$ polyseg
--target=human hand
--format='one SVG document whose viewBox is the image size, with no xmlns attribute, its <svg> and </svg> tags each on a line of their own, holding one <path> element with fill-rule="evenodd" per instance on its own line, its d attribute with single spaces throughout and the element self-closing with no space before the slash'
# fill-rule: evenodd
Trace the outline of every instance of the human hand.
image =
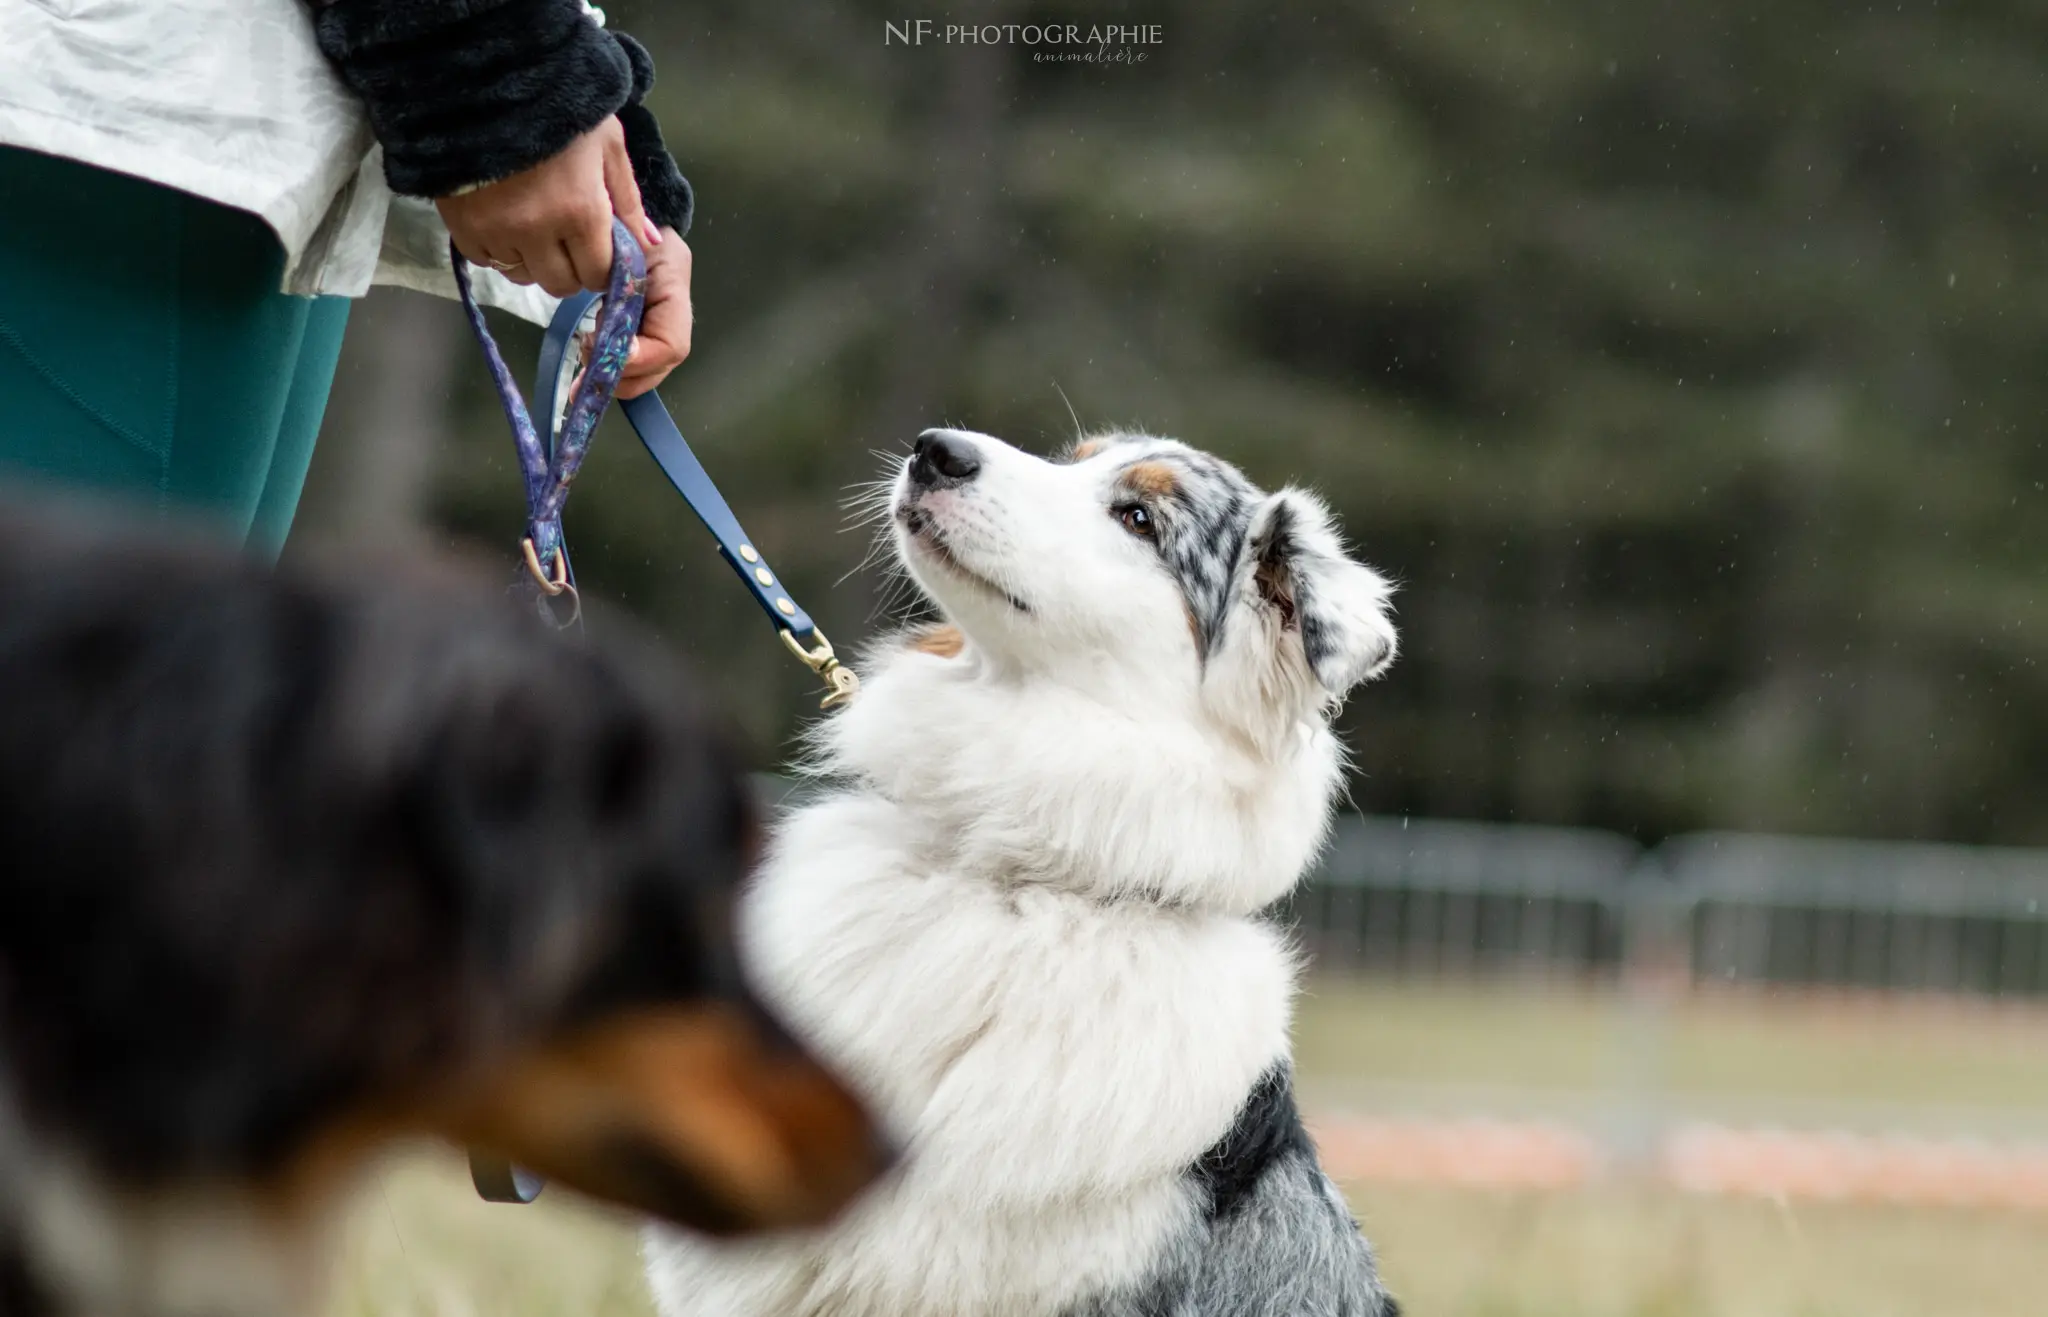
<svg viewBox="0 0 2048 1317">
<path fill-rule="evenodd" d="M 673 228 L 663 230 L 663 242 L 646 250 L 648 277 L 640 332 L 633 341 L 615 396 L 627 400 L 656 388 L 690 353 L 693 330 L 693 311 L 691 297 L 692 251 Z"/>
<path fill-rule="evenodd" d="M 665 237 L 648 219 L 626 150 L 623 127 L 614 115 L 554 156 L 523 172 L 434 202 L 458 249 L 471 263 L 494 267 L 516 283 L 539 286 L 555 297 L 566 297 L 580 290 L 602 291 L 608 284 L 612 260 L 612 217 L 616 214 L 632 232 L 641 235 L 652 265 Z M 682 345 L 688 352 L 688 252 L 683 259 Z M 662 374 L 682 359 L 679 352 L 662 369 Z M 653 302 L 653 280 L 650 268 L 650 316 Z"/>
</svg>

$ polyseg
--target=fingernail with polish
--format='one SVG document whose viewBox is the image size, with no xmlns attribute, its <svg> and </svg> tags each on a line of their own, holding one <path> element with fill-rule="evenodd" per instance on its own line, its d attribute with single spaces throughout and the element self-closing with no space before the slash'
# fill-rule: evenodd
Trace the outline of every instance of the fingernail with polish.
<svg viewBox="0 0 2048 1317">
<path fill-rule="evenodd" d="M 659 228 L 650 220 L 643 220 L 643 232 L 648 246 L 660 246 L 665 239 Z"/>
</svg>

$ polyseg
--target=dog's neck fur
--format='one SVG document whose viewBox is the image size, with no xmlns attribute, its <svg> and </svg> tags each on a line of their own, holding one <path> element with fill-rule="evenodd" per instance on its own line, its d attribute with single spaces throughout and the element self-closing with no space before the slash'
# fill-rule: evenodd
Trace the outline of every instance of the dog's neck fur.
<svg viewBox="0 0 2048 1317">
<path fill-rule="evenodd" d="M 970 646 L 950 659 L 895 646 L 878 655 L 859 701 L 819 730 L 820 768 L 861 781 L 920 822 L 932 858 L 958 871 L 1045 885 L 1104 900 L 1140 900 L 1220 914 L 1252 915 L 1289 892 L 1322 844 L 1341 771 L 1340 750 L 1318 715 L 1289 718 L 1283 735 L 1256 739 L 1196 708 L 1170 683 L 1061 682 L 1042 675 L 1002 670 Z"/>
<path fill-rule="evenodd" d="M 951 657 L 894 644 L 867 664 L 861 697 L 818 730 L 819 768 L 848 784 L 787 818 L 740 916 L 749 964 L 772 1001 L 861 1086 L 912 1153 L 901 1180 L 867 1201 L 823 1239 L 727 1250 L 661 1235 L 647 1249 L 662 1317 L 906 1317 L 1155 1311 L 1115 1297 L 1174 1267 L 1175 1247 L 1199 1248 L 1205 1197 L 1187 1172 L 1227 1135 L 1256 1084 L 1285 1065 L 1295 963 L 1286 935 L 1256 913 L 1289 891 L 1321 841 L 1338 772 L 1337 750 L 1324 728 L 1303 722 L 1286 756 L 1264 759 L 1248 739 L 1191 712 L 1179 696 L 1004 670 L 967 643 Z M 1199 1311 L 1253 1311 L 1262 1275 L 1242 1278 L 1249 1301 Z"/>
</svg>

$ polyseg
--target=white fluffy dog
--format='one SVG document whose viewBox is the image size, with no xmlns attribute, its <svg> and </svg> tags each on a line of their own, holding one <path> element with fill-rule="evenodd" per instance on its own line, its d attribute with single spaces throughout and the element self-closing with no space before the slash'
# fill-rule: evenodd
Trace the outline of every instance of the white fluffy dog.
<svg viewBox="0 0 2048 1317">
<path fill-rule="evenodd" d="M 1371 1251 L 1320 1167 L 1294 1107 L 1287 1038 L 1296 964 L 1286 937 L 1260 914 L 1291 891 L 1322 843 L 1342 765 L 1326 718 L 1346 692 L 1387 665 L 1396 648 L 1383 578 L 1347 556 L 1322 503 L 1298 489 L 1264 494 L 1229 465 L 1169 440 L 1116 434 L 1087 440 L 1056 464 L 975 433 L 928 430 L 894 482 L 891 507 L 899 557 L 951 621 L 885 646 L 857 702 L 822 727 L 823 767 L 841 785 L 789 817 L 742 908 L 743 945 L 763 994 L 872 1099 L 910 1153 L 904 1171 L 821 1236 L 734 1246 L 652 1231 L 646 1244 L 650 1275 L 664 1317 L 1390 1317 Z"/>
</svg>

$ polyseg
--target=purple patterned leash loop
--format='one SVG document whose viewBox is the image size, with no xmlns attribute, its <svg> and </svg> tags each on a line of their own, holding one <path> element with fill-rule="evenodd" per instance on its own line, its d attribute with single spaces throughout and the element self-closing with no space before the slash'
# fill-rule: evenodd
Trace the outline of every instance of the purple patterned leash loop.
<svg viewBox="0 0 2048 1317">
<path fill-rule="evenodd" d="M 450 244 L 455 279 L 473 332 L 482 348 L 496 390 L 513 433 L 528 505 L 528 520 L 520 551 L 528 573 L 544 597 L 568 592 L 573 597 L 561 518 L 569 490 L 586 454 L 597 424 L 611 402 L 644 310 L 647 273 L 644 252 L 622 222 L 613 219 L 614 248 L 611 275 L 581 378 L 572 393 L 551 453 L 488 327 L 472 289 L 467 260 Z"/>
</svg>

